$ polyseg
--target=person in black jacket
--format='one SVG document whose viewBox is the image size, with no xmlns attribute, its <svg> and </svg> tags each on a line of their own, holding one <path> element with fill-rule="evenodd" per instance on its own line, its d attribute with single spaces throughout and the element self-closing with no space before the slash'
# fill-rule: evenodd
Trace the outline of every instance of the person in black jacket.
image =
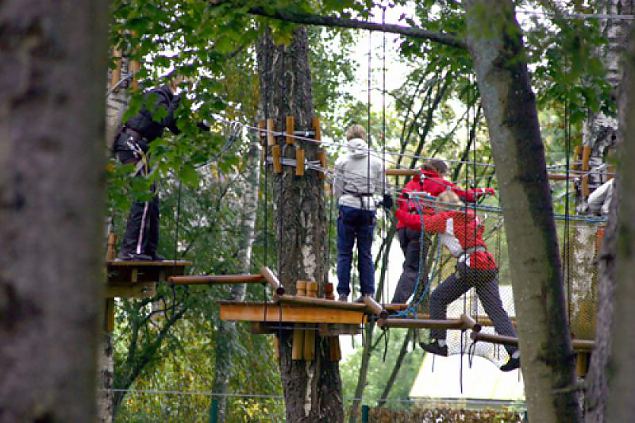
<svg viewBox="0 0 635 423">
<path fill-rule="evenodd" d="M 150 90 L 145 93 L 143 106 L 139 112 L 127 120 L 117 135 L 113 147 L 114 152 L 118 160 L 124 164 L 135 163 L 134 177 L 146 177 L 150 172 L 147 153 L 150 143 L 163 135 L 166 127 L 174 134 L 180 133 L 175 121 L 175 112 L 180 102 L 180 96 L 175 94 L 178 86 L 183 80 L 179 76 L 170 78 L 167 84 Z M 136 201 L 132 204 L 121 249 L 118 258 L 122 260 L 164 260 L 157 253 L 157 249 L 159 237 L 159 201 L 156 191 L 156 184 L 151 186 L 152 199 L 148 201 Z"/>
</svg>

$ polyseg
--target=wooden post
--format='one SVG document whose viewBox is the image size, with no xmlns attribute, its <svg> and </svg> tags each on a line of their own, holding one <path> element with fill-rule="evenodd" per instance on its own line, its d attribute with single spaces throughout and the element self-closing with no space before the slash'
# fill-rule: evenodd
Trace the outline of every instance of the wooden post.
<svg viewBox="0 0 635 423">
<path fill-rule="evenodd" d="M 582 159 L 581 170 L 585 172 L 589 171 L 589 161 L 591 153 L 591 146 L 585 145 L 582 151 Z M 582 178 L 582 192 L 584 197 L 586 198 L 590 195 L 589 180 L 589 176 L 585 174 Z"/>
<path fill-rule="evenodd" d="M 304 355 L 304 331 L 301 329 L 293 329 L 292 352 L 292 360 L 302 360 Z M 306 281 L 296 281 L 296 296 L 302 296 L 306 295 Z"/>
<path fill-rule="evenodd" d="M 267 135 L 266 133 L 267 139 L 267 143 L 269 146 L 273 146 L 277 144 L 276 143 L 274 135 L 273 136 L 274 126 L 273 119 L 267 119 L 266 123 Z"/>
<path fill-rule="evenodd" d="M 115 309 L 114 298 L 107 298 L 105 302 L 105 321 L 104 319 L 105 327 L 105 331 L 109 333 L 113 332 L 115 323 L 114 324 L 115 318 Z"/>
<path fill-rule="evenodd" d="M 111 72 L 111 78 L 110 87 L 111 89 L 116 86 L 119 82 L 121 78 L 122 62 L 122 54 L 121 50 L 115 49 L 113 51 L 113 57 L 115 60 L 115 68 Z"/>
<path fill-rule="evenodd" d="M 327 170 L 328 165 L 326 152 L 321 149 L 317 152 L 317 156 L 320 162 L 320 166 L 322 167 L 323 171 L 319 173 L 319 178 L 321 179 L 325 179 L 325 173 Z"/>
<path fill-rule="evenodd" d="M 286 116 L 286 135 L 285 140 L 286 144 L 291 145 L 293 145 L 295 141 L 294 134 L 294 117 L 292 116 Z"/>
<path fill-rule="evenodd" d="M 312 361 L 315 356 L 315 330 L 306 330 L 304 333 L 304 360 L 308 361 Z M 318 285 L 317 282 L 306 282 L 306 295 L 311 298 L 316 298 L 317 296 Z"/>
<path fill-rule="evenodd" d="M 116 257 L 116 247 L 117 237 L 115 233 L 113 232 L 109 232 L 107 240 L 107 246 L 106 261 L 113 261 Z"/>
<path fill-rule="evenodd" d="M 260 143 L 263 147 L 265 146 L 266 134 L 266 121 L 261 119 L 258 123 L 258 127 L 259 131 L 258 132 L 258 136 Z"/>
<path fill-rule="evenodd" d="M 312 118 L 312 122 L 311 124 L 314 131 L 314 139 L 317 141 L 321 141 L 321 134 L 320 121 L 319 117 L 315 116 Z"/>
<path fill-rule="evenodd" d="M 278 174 L 282 173 L 281 151 L 281 147 L 279 145 L 275 145 L 271 147 L 273 166 L 273 171 Z"/>
<path fill-rule="evenodd" d="M 341 360 L 341 350 L 339 342 L 339 336 L 328 336 L 329 352 L 329 361 L 334 362 Z M 332 283 L 326 283 L 324 289 L 325 294 L 325 298 L 329 300 L 335 300 L 334 287 Z"/>
<path fill-rule="evenodd" d="M 130 59 L 129 61 L 128 68 L 129 73 L 131 76 L 131 87 L 134 91 L 138 89 L 138 81 L 136 75 L 139 71 L 141 66 L 139 62 L 135 60 Z"/>
<path fill-rule="evenodd" d="M 585 377 L 588 371 L 590 359 L 590 352 L 577 352 L 576 357 L 576 373 L 578 377 L 583 378 Z"/>
<path fill-rule="evenodd" d="M 305 171 L 305 153 L 303 149 L 297 147 L 296 152 L 296 170 L 295 175 L 298 176 L 303 176 Z"/>
</svg>

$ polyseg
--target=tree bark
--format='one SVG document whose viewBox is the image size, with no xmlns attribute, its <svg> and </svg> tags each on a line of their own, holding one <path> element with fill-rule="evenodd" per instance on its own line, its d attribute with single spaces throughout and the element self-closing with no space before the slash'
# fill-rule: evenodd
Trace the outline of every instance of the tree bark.
<svg viewBox="0 0 635 423">
<path fill-rule="evenodd" d="M 0 184 L 0 387 L 0 421 L 76 422 L 94 420 L 96 416 L 96 359 L 102 305 L 103 265 L 102 231 L 103 217 L 104 116 L 103 78 L 106 73 L 106 1 L 68 1 L 64 2 L 8 0 L 0 8 Z"/>
<path fill-rule="evenodd" d="M 296 280 L 309 280 L 319 282 L 321 294 L 326 277 L 326 218 L 323 182 L 316 171 L 306 171 L 303 177 L 295 177 L 295 167 L 285 166 L 282 174 L 273 174 L 274 200 L 276 207 L 275 220 L 278 248 L 278 276 L 288 293 L 294 294 Z M 307 53 L 308 45 L 306 30 L 300 26 L 294 31 L 292 41 L 287 45 L 275 45 L 268 30 L 263 33 L 257 45 L 261 98 L 261 111 L 264 118 L 273 118 L 277 130 L 284 129 L 286 115 L 295 117 L 295 130 L 310 130 L 313 113 L 311 79 Z M 286 405 L 286 416 L 288 422 L 342 422 L 343 416 L 339 363 L 329 361 L 329 351 L 327 339 L 316 336 L 315 360 L 311 361 L 292 361 L 291 356 L 291 337 L 289 332 L 282 332 L 279 341 L 280 370 Z M 316 160 L 318 147 L 313 143 L 301 143 L 296 147 L 284 145 L 284 139 L 276 139 L 285 157 L 295 157 L 294 149 L 300 146 L 304 149 L 307 160 Z"/>
<path fill-rule="evenodd" d="M 635 200 L 633 195 L 621 195 L 619 201 L 617 216 L 617 234 L 614 269 L 614 313 L 620 319 L 612 318 L 610 344 L 610 353 L 607 368 L 609 372 L 608 387 L 608 402 L 606 406 L 607 421 L 630 421 L 635 413 L 635 402 L 632 397 L 635 390 L 635 380 L 633 376 L 635 369 L 635 335 L 631 318 L 634 314 L 635 294 L 632 273 L 635 263 Z M 635 26 L 631 25 L 624 55 L 624 74 L 619 105 L 620 133 L 623 140 L 619 163 L 618 192 L 631 194 L 635 188 L 634 174 L 635 155 Z"/>
<path fill-rule="evenodd" d="M 610 367 L 613 359 L 611 343 L 615 336 L 621 337 L 625 334 L 614 331 L 614 309 L 616 276 L 615 275 L 618 217 L 618 208 L 621 200 L 624 187 L 620 181 L 623 177 L 618 175 L 618 183 L 614 190 L 606 229 L 601 251 L 598 257 L 598 267 L 599 279 L 595 345 L 586 382 L 585 397 L 585 422 L 601 423 L 607 420 L 607 407 L 609 392 L 610 376 L 614 372 Z M 630 96 L 622 89 L 618 89 L 622 83 L 621 58 L 624 49 L 625 35 L 630 21 L 618 20 L 610 20 L 605 22 L 604 32 L 608 40 L 608 48 L 603 60 L 607 69 L 607 79 L 617 94 Z M 593 115 L 586 127 L 598 129 L 586 131 L 590 134 L 608 134 L 602 138 L 592 138 L 586 143 L 592 146 L 592 157 L 598 149 L 596 145 L 612 145 L 616 142 L 606 137 L 617 138 L 617 142 L 622 142 L 622 134 L 626 135 L 627 131 L 617 131 L 617 120 L 595 119 Z M 635 2 L 631 0 L 605 0 L 601 12 L 615 14 L 632 14 L 635 10 Z M 627 165 L 623 164 L 620 169 L 627 170 Z M 619 121 L 622 126 L 626 121 Z"/>
<path fill-rule="evenodd" d="M 251 260 L 253 244 L 255 239 L 255 229 L 258 205 L 259 169 L 258 163 L 260 150 L 258 142 L 252 142 L 249 148 L 246 166 L 246 174 L 240 194 L 240 222 L 241 238 L 239 242 L 239 252 L 240 272 L 249 273 L 251 269 Z M 214 381 L 212 390 L 218 401 L 218 421 L 223 423 L 226 419 L 226 396 L 229 380 L 232 374 L 232 358 L 235 354 L 235 346 L 238 336 L 235 322 L 221 321 L 216 337 L 217 343 L 214 372 Z M 245 296 L 246 284 L 237 284 L 231 286 L 229 300 L 236 301 L 242 301 Z"/>
<path fill-rule="evenodd" d="M 534 95 L 530 87 L 521 30 L 514 16 L 514 6 L 511 0 L 488 1 L 470 0 L 465 3 L 467 18 L 468 48 L 472 57 L 485 115 L 488 125 L 499 185 L 508 244 L 512 282 L 517 316 L 527 406 L 531 420 L 538 422 L 574 422 L 580 419 L 575 390 L 574 359 L 567 322 L 557 238 L 546 170 L 544 148 L 541 138 Z"/>
</svg>

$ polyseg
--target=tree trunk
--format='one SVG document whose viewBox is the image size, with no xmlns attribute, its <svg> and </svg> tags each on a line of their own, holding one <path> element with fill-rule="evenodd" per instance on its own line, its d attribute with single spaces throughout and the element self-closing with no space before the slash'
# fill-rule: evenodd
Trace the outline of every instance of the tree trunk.
<svg viewBox="0 0 635 423">
<path fill-rule="evenodd" d="M 309 280 L 319 282 L 321 295 L 326 277 L 326 219 L 323 183 L 316 171 L 306 170 L 304 176 L 296 177 L 294 167 L 284 165 L 282 174 L 273 174 L 274 200 L 276 207 L 275 222 L 278 246 L 278 276 L 288 293 L 294 294 L 296 280 Z M 310 130 L 313 113 L 311 79 L 307 53 L 308 45 L 305 28 L 299 27 L 294 31 L 292 41 L 287 45 L 275 45 L 269 31 L 265 31 L 258 42 L 257 51 L 261 92 L 261 109 L 263 117 L 273 118 L 277 130 L 284 130 L 286 115 L 295 117 L 295 130 Z M 286 404 L 286 416 L 288 422 L 341 422 L 343 417 L 339 363 L 329 361 L 329 344 L 325 338 L 316 337 L 315 359 L 311 361 L 292 361 L 291 356 L 291 332 L 283 332 L 279 339 L 281 376 Z M 278 137 L 277 144 L 281 146 L 283 156 L 295 158 L 294 149 L 301 146 L 304 150 L 307 160 L 317 160 L 317 144 L 296 141 L 296 146 L 284 145 L 284 139 Z"/>
<path fill-rule="evenodd" d="M 249 149 L 246 166 L 246 175 L 239 193 L 240 203 L 240 222 L 241 238 L 239 242 L 239 252 L 240 272 L 250 273 L 252 249 L 255 238 L 255 229 L 258 205 L 259 169 L 259 146 L 258 142 L 252 142 Z M 216 337 L 217 343 L 214 372 L 214 381 L 212 390 L 218 401 L 218 421 L 223 423 L 226 419 L 226 396 L 229 379 L 232 373 L 232 359 L 235 353 L 235 345 L 238 341 L 235 322 L 221 321 Z M 231 285 L 229 300 L 240 301 L 244 300 L 246 284 Z"/>
<path fill-rule="evenodd" d="M 635 200 L 633 195 L 622 195 L 619 199 L 617 214 L 617 238 L 614 268 L 614 312 L 619 318 L 612 319 L 610 341 L 610 353 L 606 369 L 610 371 L 608 383 L 607 421 L 630 421 L 635 413 L 635 402 L 632 397 L 635 390 L 635 361 L 635 333 L 632 323 L 631 316 L 635 314 L 635 287 L 632 274 L 635 263 Z M 619 164 L 618 192 L 632 194 L 635 186 L 635 114 L 635 27 L 631 24 L 624 57 L 624 75 L 619 103 L 620 135 L 623 140 Z"/>
<path fill-rule="evenodd" d="M 106 1 L 68 1 L 64 2 L 8 0 L 0 9 L 0 234 L 0 421 L 76 422 L 95 420 L 96 361 L 102 298 L 103 272 L 102 224 L 103 220 L 103 142 L 104 120 L 103 77 L 106 73 Z"/>
<path fill-rule="evenodd" d="M 484 111 L 488 124 L 504 216 L 518 325 L 527 406 L 531 420 L 542 423 L 555 422 L 574 422 L 580 419 L 576 395 L 572 388 L 575 382 L 574 359 L 567 322 L 557 238 L 547 177 L 543 144 L 541 138 L 534 95 L 530 86 L 520 28 L 515 19 L 513 2 L 509 0 L 490 2 L 483 0 L 466 1 L 468 45 L 473 60 Z"/>
<path fill-rule="evenodd" d="M 606 415 L 609 392 L 609 376 L 614 371 L 608 367 L 613 360 L 611 343 L 616 335 L 620 337 L 625 334 L 612 331 L 614 310 L 615 270 L 617 231 L 617 212 L 622 195 L 623 184 L 618 183 L 614 191 L 610 208 L 609 219 L 598 260 L 599 281 L 595 347 L 591 359 L 589 372 L 586 380 L 585 401 L 585 421 L 596 423 L 607 421 Z M 605 22 L 604 32 L 608 40 L 608 48 L 604 60 L 608 72 L 607 79 L 617 94 L 628 95 L 620 87 L 622 81 L 621 62 L 620 58 L 624 48 L 625 34 L 630 21 L 620 20 L 610 20 Z M 635 2 L 631 0 L 605 0 L 601 12 L 613 14 L 632 14 L 635 10 Z M 595 121 L 591 118 L 586 127 L 599 127 L 590 133 L 607 133 L 612 138 L 620 138 L 620 134 L 627 134 L 623 131 L 617 132 L 617 121 L 611 118 L 611 131 L 605 120 L 599 120 L 599 125 L 595 125 Z M 597 149 L 595 145 L 610 144 L 600 138 L 593 138 L 586 143 L 592 146 L 592 155 Z M 629 169 L 623 162 L 621 169 Z M 620 121 L 621 126 L 626 122 Z"/>
</svg>

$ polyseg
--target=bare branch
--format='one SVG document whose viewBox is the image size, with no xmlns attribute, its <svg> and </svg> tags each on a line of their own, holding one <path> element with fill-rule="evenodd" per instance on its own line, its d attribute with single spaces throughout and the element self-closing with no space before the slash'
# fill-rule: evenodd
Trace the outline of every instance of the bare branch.
<svg viewBox="0 0 635 423">
<path fill-rule="evenodd" d="M 270 12 L 261 7 L 254 7 L 247 10 L 250 14 L 299 24 L 346 28 L 364 29 L 372 31 L 379 31 L 399 34 L 415 38 L 425 39 L 458 48 L 465 49 L 466 45 L 464 41 L 456 36 L 451 34 L 433 32 L 424 29 L 393 24 L 384 24 L 362 21 L 354 19 L 331 16 L 325 16 L 315 15 L 286 10 L 277 10 Z"/>
</svg>

